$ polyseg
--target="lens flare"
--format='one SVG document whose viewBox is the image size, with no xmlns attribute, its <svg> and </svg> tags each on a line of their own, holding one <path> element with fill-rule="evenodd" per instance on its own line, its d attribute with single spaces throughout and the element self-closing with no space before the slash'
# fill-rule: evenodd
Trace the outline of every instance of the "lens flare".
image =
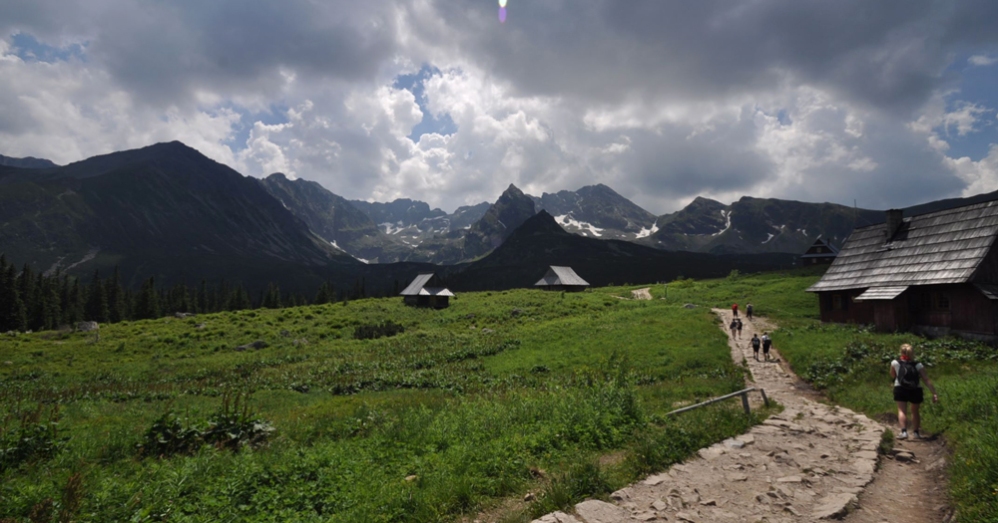
<svg viewBox="0 0 998 523">
<path fill-rule="evenodd" d="M 502 24 L 506 21 L 507 15 L 507 11 L 505 7 L 500 7 L 499 10 L 498 17 L 499 15 L 499 20 Z"/>
<path fill-rule="evenodd" d="M 499 0 L 498 2 L 500 7 L 504 9 L 507 5 L 507 0 Z"/>
</svg>

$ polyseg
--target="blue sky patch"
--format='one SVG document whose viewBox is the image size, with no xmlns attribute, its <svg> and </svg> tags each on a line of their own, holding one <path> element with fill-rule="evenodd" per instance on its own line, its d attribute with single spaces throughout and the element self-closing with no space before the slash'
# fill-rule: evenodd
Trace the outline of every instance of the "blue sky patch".
<svg viewBox="0 0 998 523">
<path fill-rule="evenodd" d="M 60 61 L 67 61 L 73 58 L 86 62 L 85 52 L 86 44 L 75 43 L 63 48 L 51 46 L 40 41 L 29 33 L 18 33 L 10 37 L 14 54 L 26 62 L 37 62 L 54 63 Z"/>
<path fill-rule="evenodd" d="M 998 88 L 998 64 L 976 66 L 969 64 L 966 58 L 955 63 L 961 79 L 958 91 L 949 96 L 947 100 L 947 111 L 957 110 L 965 103 L 970 103 L 987 108 L 986 112 L 978 114 L 978 122 L 975 126 L 975 131 L 960 136 L 955 128 L 937 130 L 950 145 L 948 156 L 956 158 L 967 157 L 974 161 L 979 161 L 987 155 L 991 145 L 998 144 Z"/>
<path fill-rule="evenodd" d="M 433 115 L 429 109 L 425 92 L 425 81 L 433 76 L 442 74 L 439 69 L 428 64 L 422 66 L 418 73 L 397 76 L 393 85 L 394 89 L 402 89 L 409 90 L 414 96 L 423 116 L 421 122 L 414 126 L 408 137 L 416 143 L 423 134 L 430 133 L 435 133 L 446 136 L 453 134 L 457 131 L 457 127 L 448 113 L 444 113 L 439 118 Z"/>
</svg>

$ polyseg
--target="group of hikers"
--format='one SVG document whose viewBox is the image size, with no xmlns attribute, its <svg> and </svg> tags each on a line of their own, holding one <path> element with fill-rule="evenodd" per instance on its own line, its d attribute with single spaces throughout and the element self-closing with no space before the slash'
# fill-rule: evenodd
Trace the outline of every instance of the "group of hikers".
<svg viewBox="0 0 998 523">
<path fill-rule="evenodd" d="M 924 399 L 924 393 L 919 381 L 923 381 L 932 393 L 932 402 L 938 402 L 938 396 L 934 386 L 926 374 L 924 365 L 915 360 L 913 347 L 908 343 L 901 345 L 899 357 L 891 362 L 889 371 L 893 384 L 893 397 L 898 410 L 898 422 L 901 429 L 897 439 L 908 439 L 908 412 L 910 403 L 912 435 L 916 439 L 921 439 L 920 426 L 920 406 Z M 769 361 L 772 341 L 767 331 L 761 337 L 755 332 L 751 340 L 755 360 L 759 362 L 759 352 L 761 347 L 765 361 Z M 732 320 L 729 325 L 732 339 L 740 339 L 743 324 L 738 312 L 738 304 L 734 303 L 731 308 L 732 312 Z M 753 304 L 747 304 L 745 311 L 747 319 L 751 322 L 753 315 Z"/>
<path fill-rule="evenodd" d="M 757 333 L 754 333 L 751 342 L 755 359 L 759 362 L 759 353 L 761 348 L 764 357 L 764 361 L 769 361 L 770 357 L 770 350 L 772 346 L 772 341 L 767 332 L 764 332 L 761 339 Z M 732 339 L 741 339 L 741 333 L 744 325 L 738 313 L 738 303 L 732 304 L 732 320 L 729 326 L 731 333 Z M 751 322 L 753 315 L 753 306 L 751 303 L 746 306 L 745 311 L 747 320 Z"/>
</svg>

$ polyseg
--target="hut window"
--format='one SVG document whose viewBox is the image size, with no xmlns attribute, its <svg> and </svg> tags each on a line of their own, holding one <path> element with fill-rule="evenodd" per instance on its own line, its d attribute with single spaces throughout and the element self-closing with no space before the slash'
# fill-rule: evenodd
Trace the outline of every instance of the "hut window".
<svg viewBox="0 0 998 523">
<path fill-rule="evenodd" d="M 936 308 L 940 310 L 950 310 L 950 302 L 948 296 L 942 293 L 936 293 Z"/>
<path fill-rule="evenodd" d="M 841 294 L 832 294 L 832 310 L 843 310 L 843 302 Z"/>
</svg>

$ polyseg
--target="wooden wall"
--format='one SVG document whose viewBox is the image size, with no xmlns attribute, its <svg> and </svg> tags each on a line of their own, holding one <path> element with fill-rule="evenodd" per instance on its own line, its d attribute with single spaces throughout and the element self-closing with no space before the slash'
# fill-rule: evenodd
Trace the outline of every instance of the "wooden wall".
<svg viewBox="0 0 998 523">
<path fill-rule="evenodd" d="M 986 335 L 998 335 L 998 302 L 990 300 L 971 284 L 956 284 L 913 287 L 895 299 L 888 301 L 854 302 L 852 298 L 861 294 L 863 289 L 857 290 L 818 293 L 822 322 L 872 324 L 880 332 L 908 331 L 918 327 L 933 327 L 938 332 L 955 331 Z M 839 295 L 843 305 L 840 310 L 833 307 L 835 294 Z M 939 307 L 939 296 L 944 297 L 949 305 L 947 309 Z"/>
</svg>

